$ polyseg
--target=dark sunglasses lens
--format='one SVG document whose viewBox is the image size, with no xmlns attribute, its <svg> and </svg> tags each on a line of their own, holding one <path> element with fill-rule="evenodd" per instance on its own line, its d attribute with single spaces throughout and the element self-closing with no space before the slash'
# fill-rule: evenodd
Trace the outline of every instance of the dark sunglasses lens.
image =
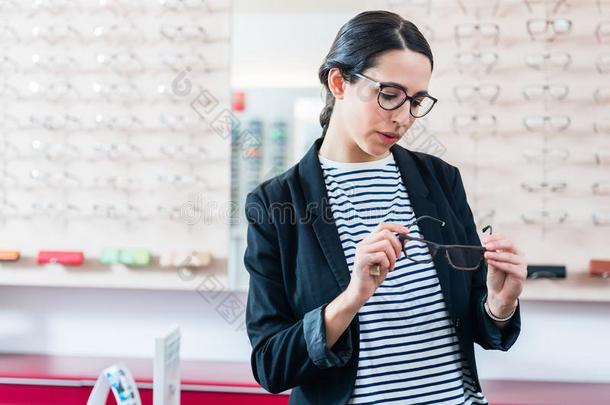
<svg viewBox="0 0 610 405">
<path fill-rule="evenodd" d="M 450 261 L 452 265 L 461 269 L 466 270 L 476 270 L 479 266 L 480 263 L 483 256 L 483 250 L 476 248 L 447 248 L 447 254 Z"/>
</svg>

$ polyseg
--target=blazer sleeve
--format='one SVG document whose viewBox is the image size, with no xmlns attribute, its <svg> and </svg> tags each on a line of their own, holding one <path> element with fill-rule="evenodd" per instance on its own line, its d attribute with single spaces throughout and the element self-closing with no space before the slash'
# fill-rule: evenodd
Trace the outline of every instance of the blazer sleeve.
<svg viewBox="0 0 610 405">
<path fill-rule="evenodd" d="M 488 316 L 484 308 L 484 304 L 487 297 L 487 288 L 486 284 L 487 274 L 487 263 L 483 261 L 479 270 L 475 272 L 472 277 L 471 302 L 471 315 L 474 322 L 474 341 L 487 350 L 497 350 L 506 351 L 514 344 L 520 333 L 521 320 L 520 315 L 520 304 L 518 304 L 516 311 L 508 323 L 501 328 Z M 455 168 L 453 189 L 456 205 L 456 211 L 465 229 L 468 240 L 468 244 L 482 246 L 478 235 L 472 212 L 469 206 L 459 169 Z"/>
<path fill-rule="evenodd" d="M 247 244 L 244 256 L 244 263 L 249 275 L 249 288 L 246 309 L 246 329 L 252 346 L 251 365 L 254 377 L 261 386 L 271 393 L 278 393 L 306 383 L 320 373 L 321 369 L 344 366 L 352 355 L 351 331 L 349 327 L 332 349 L 326 347 L 324 315 L 325 304 L 306 313 L 302 319 L 298 319 L 293 314 L 283 281 L 279 239 L 269 211 L 258 194 L 251 192 L 246 197 L 246 217 L 248 221 Z"/>
</svg>

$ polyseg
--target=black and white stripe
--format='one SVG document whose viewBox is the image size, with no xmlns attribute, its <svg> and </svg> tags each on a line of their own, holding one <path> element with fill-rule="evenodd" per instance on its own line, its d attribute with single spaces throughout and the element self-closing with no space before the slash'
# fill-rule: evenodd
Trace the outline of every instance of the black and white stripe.
<svg viewBox="0 0 610 405">
<path fill-rule="evenodd" d="M 350 404 L 487 404 L 485 397 L 475 390 L 470 371 L 461 355 L 456 334 L 449 317 L 433 263 L 415 263 L 401 256 L 393 270 L 357 314 L 360 325 L 360 353 L 357 376 Z M 356 245 L 381 222 L 410 223 L 415 217 L 407 192 L 391 153 L 385 158 L 371 162 L 351 163 L 335 162 L 320 156 L 328 196 L 350 272 L 353 267 Z M 426 245 L 421 245 L 418 252 L 425 258 L 430 256 Z M 416 224 L 410 227 L 410 235 L 422 237 Z M 410 241 L 411 246 L 416 248 L 419 243 Z"/>
</svg>

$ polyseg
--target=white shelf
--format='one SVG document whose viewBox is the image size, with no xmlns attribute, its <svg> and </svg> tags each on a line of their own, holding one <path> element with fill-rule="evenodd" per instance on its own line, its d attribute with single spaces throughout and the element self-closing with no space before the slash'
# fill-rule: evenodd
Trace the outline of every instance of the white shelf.
<svg viewBox="0 0 610 405">
<path fill-rule="evenodd" d="M 38 266 L 32 258 L 23 258 L 19 262 L 0 265 L 0 286 L 72 287 L 79 288 L 104 288 L 150 290 L 199 291 L 209 290 L 211 285 L 226 290 L 230 289 L 225 258 L 214 258 L 210 266 L 196 270 L 191 274 L 187 275 L 175 269 L 164 269 L 157 266 L 142 268 L 128 268 L 121 266 L 105 266 L 93 261 L 86 261 L 83 266 L 75 267 L 66 267 L 55 265 Z"/>
<path fill-rule="evenodd" d="M 610 279 L 590 276 L 586 271 L 573 272 L 568 272 L 568 276 L 564 279 L 528 279 L 521 298 L 522 300 L 541 301 L 593 302 L 610 302 Z"/>
</svg>

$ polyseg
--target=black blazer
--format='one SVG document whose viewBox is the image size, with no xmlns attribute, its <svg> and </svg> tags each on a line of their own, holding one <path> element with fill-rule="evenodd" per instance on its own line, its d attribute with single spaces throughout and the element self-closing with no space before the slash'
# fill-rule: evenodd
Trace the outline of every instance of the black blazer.
<svg viewBox="0 0 610 405">
<path fill-rule="evenodd" d="M 348 286 L 350 274 L 328 199 L 322 171 L 317 154 L 323 139 L 319 137 L 301 160 L 285 172 L 260 184 L 247 195 L 245 211 L 248 220 L 247 245 L 243 262 L 250 276 L 246 315 L 246 328 L 252 346 L 251 365 L 255 380 L 270 393 L 278 393 L 292 388 L 290 404 L 346 404 L 355 384 L 359 352 L 359 327 L 357 315 L 332 349 L 325 346 L 324 308 Z M 439 243 L 481 245 L 458 169 L 434 156 L 408 150 L 394 143 L 390 149 L 398 166 L 416 216 L 431 215 L 447 222 L 442 228 L 431 221 L 423 221 L 418 225 L 425 238 Z M 487 266 L 484 262 L 478 271 L 458 271 L 449 267 L 443 255 L 436 255 L 435 265 L 446 304 L 458 336 L 461 349 L 471 369 L 477 389 L 481 390 L 474 355 L 474 341 L 486 349 L 508 351 L 520 333 L 520 308 L 502 330 L 486 315 L 483 305 L 487 294 L 486 283 Z"/>
</svg>

